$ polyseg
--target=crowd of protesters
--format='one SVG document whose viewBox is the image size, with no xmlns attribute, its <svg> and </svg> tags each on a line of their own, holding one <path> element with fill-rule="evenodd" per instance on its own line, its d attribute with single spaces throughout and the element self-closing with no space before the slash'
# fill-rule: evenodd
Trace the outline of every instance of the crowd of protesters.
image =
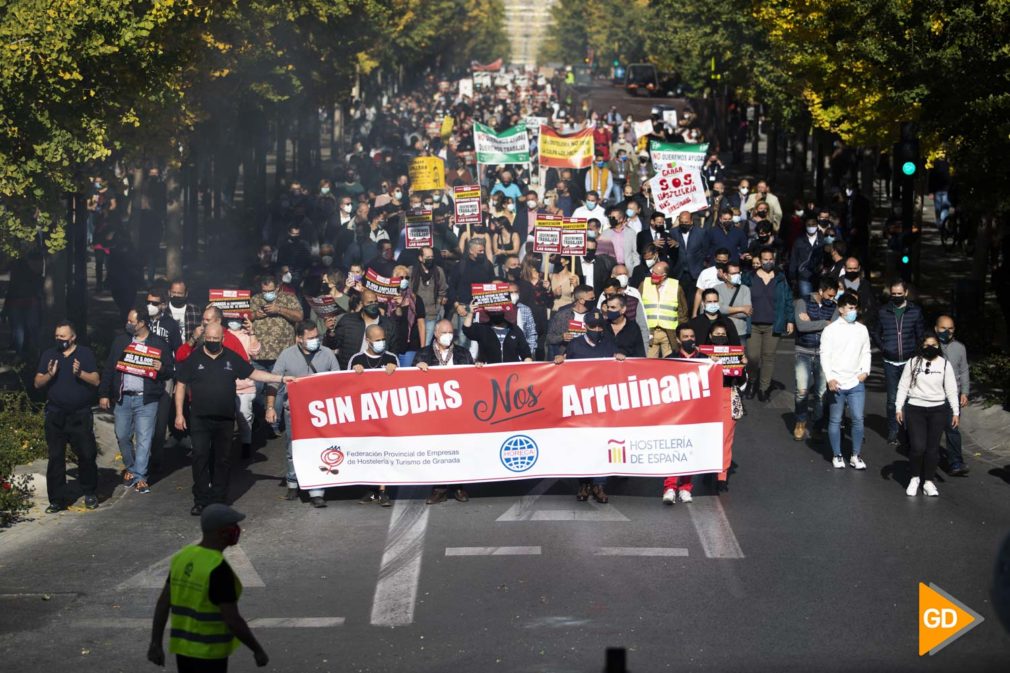
<svg viewBox="0 0 1010 673">
<path fill-rule="evenodd" d="M 866 470 L 862 431 L 872 346 L 879 350 L 885 374 L 889 442 L 907 445 L 914 468 L 908 494 L 938 495 L 933 478 L 940 462 L 951 474 L 966 475 L 958 428 L 959 409 L 968 402 L 967 360 L 948 315 L 927 326 L 906 282 L 874 289 L 868 276 L 869 203 L 854 186 L 842 186 L 833 204 L 782 203 L 767 181 L 732 180 L 718 153 L 707 154 L 701 171 L 710 205 L 699 212 L 659 212 L 648 181 L 655 173 L 648 140 L 700 141 L 689 115 L 674 129 L 655 116 L 651 134 L 638 137 L 632 116 L 574 107 L 563 80 L 523 74 L 466 97 L 435 82 L 380 104 L 356 103 L 350 116 L 350 147 L 324 179 L 286 184 L 257 229 L 262 241 L 248 267 L 231 286 L 252 291 L 248 318 L 226 318 L 220 309 L 189 293 L 186 279 L 156 280 L 157 254 L 142 258 L 151 285 L 143 301 L 102 264 L 96 265 L 96 284 L 111 286 L 125 324 L 100 375 L 93 353 L 77 344 L 73 325 L 63 322 L 56 330 L 57 345 L 43 353 L 34 385 L 49 392 L 45 431 L 50 445 L 49 512 L 67 507 L 62 456 L 68 440 L 86 463 L 94 453 L 89 391 L 98 388 L 102 409 L 113 409 L 126 486 L 149 493 L 151 464 L 169 435 L 193 449 L 194 513 L 226 499 L 234 433 L 243 460 L 251 457 L 254 425 L 280 435 L 292 426 L 283 383 L 320 372 L 438 366 L 596 358 L 704 358 L 700 346 L 743 346 L 743 372 L 724 378 L 724 469 L 714 476 L 718 493 L 729 487 L 735 424 L 745 418 L 745 399 L 765 404 L 776 394 L 775 367 L 783 337 L 795 341 L 795 441 L 827 437 L 835 468 Z M 528 117 L 543 117 L 562 134 L 592 126 L 596 159 L 589 169 L 536 171 L 528 165 L 486 166 L 475 163 L 473 122 L 504 131 Z M 548 214 L 588 220 L 587 253 L 573 257 L 540 254 L 532 244 L 537 218 Z M 117 247 L 107 226 L 117 196 L 98 180 L 92 200 L 96 260 Z M 412 190 L 407 167 L 411 158 L 435 156 L 445 161 L 445 190 Z M 481 223 L 467 226 L 456 223 L 452 186 L 481 185 Z M 507 282 L 512 302 L 500 312 L 482 311 L 473 302 L 473 283 Z M 418 248 L 407 247 L 405 217 L 430 212 L 434 244 Z M 123 373 L 115 366 L 139 346 L 163 353 L 155 372 Z M 661 490 L 663 503 L 691 502 L 692 477 L 670 477 Z M 608 503 L 605 478 L 580 482 L 576 498 Z M 428 502 L 470 498 L 462 486 L 435 487 Z M 291 501 L 301 499 L 288 436 L 286 483 Z M 399 281 L 397 295 L 381 295 L 367 285 L 369 276 Z M 86 507 L 96 507 L 94 471 L 81 467 Z M 385 486 L 366 493 L 361 503 L 391 504 Z M 847 409 L 851 447 L 847 464 L 841 444 Z M 309 491 L 311 505 L 325 507 L 323 491 Z"/>
</svg>

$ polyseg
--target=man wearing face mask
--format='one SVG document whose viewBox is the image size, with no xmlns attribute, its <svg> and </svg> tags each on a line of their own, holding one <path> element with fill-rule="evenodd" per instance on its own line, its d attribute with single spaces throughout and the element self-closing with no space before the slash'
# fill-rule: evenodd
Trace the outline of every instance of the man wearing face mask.
<svg viewBox="0 0 1010 673">
<path fill-rule="evenodd" d="M 705 231 L 705 259 L 711 260 L 719 249 L 725 249 L 729 251 L 731 260 L 740 260 L 748 250 L 748 243 L 746 234 L 734 224 L 734 214 L 729 211 L 724 211 L 719 214 L 719 221 L 717 226 Z"/>
<path fill-rule="evenodd" d="M 899 382 L 905 365 L 915 353 L 925 331 L 923 313 L 919 306 L 908 299 L 908 285 L 899 279 L 890 286 L 890 302 L 879 309 L 877 321 L 870 333 L 873 343 L 880 351 L 883 358 L 887 401 L 888 443 L 893 447 L 900 447 L 899 424 L 896 417 L 896 401 Z"/>
<path fill-rule="evenodd" d="M 569 341 L 564 354 L 559 354 L 554 357 L 554 363 L 559 366 L 569 359 L 612 358 L 618 361 L 626 360 L 626 356 L 618 350 L 611 334 L 607 329 L 607 320 L 599 310 L 594 309 L 585 315 L 585 333 Z M 580 478 L 577 500 L 584 503 L 591 494 L 597 503 L 604 504 L 609 503 L 609 498 L 605 491 L 607 477 Z"/>
<path fill-rule="evenodd" d="M 826 384 L 819 358 L 819 348 L 822 331 L 839 315 L 834 299 L 838 289 L 830 278 L 822 278 L 817 292 L 807 297 L 796 298 L 794 308 L 797 318 L 797 335 L 795 343 L 795 423 L 793 435 L 796 441 L 802 441 L 810 436 L 807 426 L 808 411 L 807 406 L 808 397 L 812 397 L 813 405 L 812 421 L 816 427 L 823 415 Z"/>
<path fill-rule="evenodd" d="M 177 383 L 174 394 L 176 413 L 175 426 L 178 431 L 190 430 L 193 443 L 193 456 L 192 461 L 194 506 L 191 510 L 191 515 L 199 515 L 208 504 L 226 502 L 230 475 L 230 455 L 236 408 L 235 398 L 236 380 L 249 378 L 262 383 L 289 383 L 295 379 L 289 375 L 284 377 L 256 369 L 233 351 L 223 347 L 224 330 L 219 322 L 208 323 L 204 331 L 202 347 L 177 364 Z M 187 423 L 183 408 L 188 392 L 190 399 L 190 419 Z"/>
<path fill-rule="evenodd" d="M 783 213 L 780 202 L 776 195 L 770 192 L 768 183 L 764 180 L 759 180 L 756 185 L 756 191 L 747 197 L 746 206 L 746 211 L 754 210 L 759 200 L 768 206 L 768 219 L 772 222 L 774 231 L 777 232 L 782 219 Z M 744 213 L 744 208 L 740 210 Z"/>
<path fill-rule="evenodd" d="M 807 297 L 813 293 L 813 288 L 820 280 L 819 275 L 823 262 L 824 241 L 815 220 L 811 218 L 805 221 L 805 235 L 799 237 L 795 242 L 790 256 L 788 276 L 791 281 L 795 283 L 800 297 Z"/>
<path fill-rule="evenodd" d="M 418 263 L 413 267 L 410 279 L 410 286 L 415 295 L 422 301 L 425 308 L 425 329 L 426 339 L 422 346 L 429 345 L 432 340 L 435 323 L 444 312 L 444 307 L 447 302 L 448 288 L 445 273 L 441 266 L 436 265 L 435 250 L 430 247 L 423 247 L 419 252 Z"/>
<path fill-rule="evenodd" d="M 292 274 L 294 285 L 300 283 L 301 277 L 311 264 L 311 253 L 308 243 L 302 239 L 301 225 L 297 223 L 291 223 L 287 230 L 287 239 L 279 246 L 276 262 L 278 266 L 285 266 L 289 268 Z"/>
<path fill-rule="evenodd" d="M 278 292 L 276 278 L 268 276 L 259 279 L 260 292 L 251 298 L 252 320 L 261 348 L 255 363 L 257 367 L 267 371 L 272 369 L 274 362 L 283 350 L 289 347 L 294 342 L 294 325 L 302 320 L 304 313 L 299 301 L 294 295 Z"/>
<path fill-rule="evenodd" d="M 959 410 L 962 410 L 969 405 L 970 373 L 965 346 L 955 338 L 955 326 L 953 318 L 948 315 L 942 315 L 937 318 L 935 329 L 943 357 L 949 362 L 956 377 L 959 397 Z M 940 449 L 941 464 L 946 465 L 946 471 L 952 476 L 967 476 L 969 469 L 964 462 L 962 451 L 962 440 L 960 432 L 960 424 L 955 428 L 951 423 L 952 412 L 950 412 L 945 427 L 946 446 Z"/>
<path fill-rule="evenodd" d="M 819 347 L 820 363 L 828 387 L 829 418 L 828 435 L 833 457 L 833 468 L 846 469 L 841 447 L 841 424 L 847 405 L 851 421 L 852 454 L 849 465 L 858 470 L 866 470 L 866 465 L 860 455 L 862 449 L 864 429 L 865 381 L 869 376 L 871 365 L 871 350 L 868 329 L 857 320 L 858 296 L 853 292 L 846 292 L 838 298 L 838 317 L 825 328 L 821 335 Z"/>
<path fill-rule="evenodd" d="M 530 353 L 536 353 L 537 348 L 538 334 L 536 323 L 532 310 L 529 306 L 520 302 L 520 291 L 519 282 L 515 280 L 508 280 L 511 300 L 516 309 L 517 323 L 522 330 L 530 349 Z"/>
<path fill-rule="evenodd" d="M 766 402 L 770 399 L 773 372 L 778 343 L 782 335 L 792 335 L 795 326 L 794 301 L 786 276 L 777 268 L 774 249 L 765 248 L 760 251 L 760 268 L 743 276 L 742 283 L 750 288 L 752 309 L 750 333 L 746 343 L 748 360 L 751 366 L 751 381 L 758 381 L 756 369 L 760 369 L 759 386 L 748 385 L 747 392 L 750 398 L 755 387 L 759 401 Z"/>
<path fill-rule="evenodd" d="M 320 337 L 317 325 L 311 321 L 302 321 L 295 326 L 295 345 L 289 347 L 280 353 L 273 366 L 272 373 L 281 377 L 304 377 L 323 372 L 340 371 L 339 364 L 333 351 L 321 345 Z M 286 395 L 283 409 L 285 424 L 287 469 L 286 473 L 287 487 L 286 500 L 293 501 L 299 498 L 299 487 L 292 456 L 290 407 Z M 277 387 L 267 385 L 266 400 L 266 422 L 273 424 L 277 422 L 275 406 Z M 310 502 L 316 508 L 326 507 L 323 497 L 323 489 L 314 489 L 309 491 Z"/>
<path fill-rule="evenodd" d="M 460 325 L 467 314 L 467 308 L 472 298 L 472 285 L 478 283 L 487 283 L 492 281 L 495 275 L 493 265 L 486 255 L 486 245 L 483 239 L 477 238 L 466 241 L 466 257 L 453 269 L 449 279 L 449 289 L 447 305 L 451 304 L 455 313 L 452 319 L 455 325 Z"/>
<path fill-rule="evenodd" d="M 378 241 L 377 245 L 378 255 L 365 263 L 365 268 L 374 270 L 378 275 L 391 278 L 396 264 L 392 241 L 386 239 Z"/>
<path fill-rule="evenodd" d="M 649 358 L 664 357 L 670 354 L 676 346 L 675 330 L 678 324 L 687 321 L 687 303 L 684 290 L 677 279 L 668 277 L 669 269 L 668 263 L 661 261 L 653 266 L 650 278 L 645 280 L 639 289 L 650 335 L 648 353 Z"/>
<path fill-rule="evenodd" d="M 563 213 L 565 217 L 572 217 L 576 209 L 575 205 L 575 201 L 573 197 L 569 192 L 568 187 L 568 183 L 564 178 L 556 184 L 555 190 L 557 194 L 555 206 Z"/>
<path fill-rule="evenodd" d="M 48 453 L 46 476 L 48 503 L 46 514 L 59 513 L 71 504 L 66 493 L 66 447 L 69 442 L 77 457 L 79 483 L 84 495 L 84 504 L 87 509 L 95 509 L 99 505 L 96 493 L 98 484 L 97 447 L 94 435 L 92 406 L 95 389 L 100 383 L 95 356 L 89 348 L 77 345 L 77 335 L 74 327 L 69 321 L 61 321 L 56 324 L 54 333 L 55 345 L 41 354 L 34 380 L 35 390 L 45 390 L 46 396 L 44 427 Z"/>
<path fill-rule="evenodd" d="M 523 246 L 534 227 L 537 214 L 540 212 L 540 205 L 537 192 L 532 190 L 528 190 L 517 211 L 516 216 L 512 224 L 514 230 L 518 235 L 521 247 Z"/>
<path fill-rule="evenodd" d="M 671 231 L 667 225 L 665 213 L 654 211 L 650 217 L 650 226 L 640 231 L 636 236 L 636 243 L 637 249 L 641 255 L 647 245 L 654 244 L 663 260 L 675 262 L 678 251 Z"/>
<path fill-rule="evenodd" d="M 169 301 L 168 312 L 178 325 L 181 340 L 185 342 L 189 340 L 196 329 L 201 325 L 202 317 L 202 311 L 197 305 L 188 303 L 188 291 L 186 283 L 181 279 L 176 279 L 171 282 L 169 289 Z"/>
<path fill-rule="evenodd" d="M 685 504 L 693 502 L 693 480 L 691 475 L 682 475 L 680 476 L 669 476 L 664 479 L 662 501 L 665 505 L 674 505 L 678 501 Z M 678 349 L 666 357 L 672 359 L 708 359 L 708 357 L 697 348 L 696 334 L 690 324 L 682 324 L 677 327 L 676 334 L 679 345 Z"/>
<path fill-rule="evenodd" d="M 691 327 L 698 343 L 707 343 L 712 327 L 717 323 L 725 327 L 727 335 L 727 344 L 732 345 L 743 345 L 743 341 L 737 328 L 735 320 L 722 313 L 723 309 L 739 311 L 746 310 L 747 306 L 741 304 L 740 296 L 747 288 L 736 285 L 724 303 L 720 290 L 724 283 L 720 283 L 716 288 L 710 288 L 702 291 L 700 296 L 699 303 L 700 314 L 690 320 L 687 324 Z M 730 307 L 728 301 L 739 287 L 740 292 L 735 300 L 736 306 Z M 734 265 L 735 272 L 739 274 L 739 267 Z M 746 319 L 741 321 L 746 327 Z M 729 273 L 725 277 L 729 279 Z"/>
<path fill-rule="evenodd" d="M 447 320 L 439 320 L 434 327 L 435 332 L 433 341 L 427 346 L 418 351 L 414 358 L 412 365 L 422 371 L 426 371 L 432 367 L 448 367 L 473 365 L 474 361 L 468 349 L 455 344 L 453 327 L 451 322 Z M 447 499 L 449 491 L 453 490 L 453 497 L 460 502 L 467 502 L 469 498 L 467 493 L 461 485 L 442 485 L 434 488 L 425 503 L 429 505 L 440 504 Z"/>
<path fill-rule="evenodd" d="M 598 254 L 597 241 L 590 240 L 587 244 L 586 255 L 576 258 L 576 265 L 574 272 L 578 277 L 580 285 L 588 285 L 596 290 L 602 289 L 603 285 L 611 276 L 611 272 L 616 264 L 614 256 Z"/>
<path fill-rule="evenodd" d="M 347 369 L 352 356 L 367 348 L 366 328 L 376 325 L 383 328 L 384 340 L 390 335 L 394 335 L 389 341 L 395 340 L 395 324 L 383 314 L 378 298 L 374 291 L 366 289 L 361 294 L 360 308 L 357 312 L 348 314 L 337 324 L 332 336 L 327 334 L 323 344 L 335 352 L 341 369 Z"/>
<path fill-rule="evenodd" d="M 601 152 L 597 151 L 594 157 L 594 161 L 585 177 L 585 186 L 588 201 L 589 194 L 593 193 L 597 194 L 599 199 L 604 205 L 616 202 L 619 198 L 619 193 L 615 186 L 613 176 L 607 165 L 606 159 Z"/>
<path fill-rule="evenodd" d="M 599 204 L 600 198 L 598 193 L 594 190 L 588 192 L 583 205 L 575 209 L 571 216 L 572 218 L 581 219 L 599 218 L 601 214 L 601 207 Z"/>
<path fill-rule="evenodd" d="M 726 269 L 730 258 L 729 251 L 725 249 L 718 249 L 715 254 L 712 265 L 705 267 L 699 275 L 696 284 L 696 288 L 694 300 L 692 303 L 693 308 L 692 314 L 696 316 L 702 313 L 702 294 L 704 290 L 715 288 L 726 280 Z"/>
<path fill-rule="evenodd" d="M 499 363 L 532 362 L 532 352 L 523 332 L 516 324 L 518 317 L 515 305 L 509 305 L 502 311 L 480 311 L 487 314 L 488 322 L 475 322 L 476 311 L 480 309 L 473 301 L 463 323 L 463 331 L 466 336 L 478 345 L 477 361 L 488 364 Z"/>
<path fill-rule="evenodd" d="M 270 659 L 238 611 L 237 603 L 242 591 L 242 584 L 222 554 L 227 547 L 237 545 L 241 534 L 239 524 L 246 516 L 223 504 L 212 504 L 201 513 L 202 540 L 197 544 L 187 546 L 172 557 L 169 575 L 155 609 L 148 660 L 158 666 L 165 666 L 165 656 L 162 643 L 165 627 L 171 617 L 170 652 L 176 654 L 178 671 L 227 671 L 228 656 L 242 643 L 252 650 L 257 667 L 265 667 Z"/>
<path fill-rule="evenodd" d="M 672 231 L 671 270 L 671 276 L 677 279 L 688 300 L 685 309 L 690 316 L 697 285 L 697 280 L 704 268 L 707 255 L 708 245 L 706 231 L 696 231 L 692 214 L 686 211 L 681 211 L 677 217 L 677 227 Z"/>
<path fill-rule="evenodd" d="M 860 303 L 859 312 L 871 333 L 875 326 L 879 312 L 878 302 L 875 296 L 877 294 L 872 287 L 869 279 L 863 274 L 860 262 L 857 258 L 851 256 L 844 259 L 843 272 L 839 280 L 839 294 L 853 291 L 858 293 Z"/>
<path fill-rule="evenodd" d="M 613 340 L 617 351 L 627 357 L 646 357 L 646 352 L 648 345 L 647 340 L 639 324 L 634 320 L 628 318 L 628 297 L 617 293 L 602 297 L 606 300 L 602 306 L 604 316 L 607 322 L 606 330 Z"/>
<path fill-rule="evenodd" d="M 610 227 L 601 234 L 600 241 L 608 241 L 613 248 L 616 264 L 622 264 L 633 270 L 641 263 L 637 248 L 636 234 L 627 225 L 627 217 L 624 210 L 616 206 L 607 209 L 607 217 Z"/>
<path fill-rule="evenodd" d="M 569 322 L 573 320 L 583 322 L 587 314 L 595 305 L 595 294 L 592 288 L 587 285 L 579 285 L 573 292 L 573 303 L 561 307 L 553 312 L 549 321 L 546 341 L 548 358 L 553 358 L 556 354 L 563 353 L 565 346 L 574 336 L 569 330 Z"/>
<path fill-rule="evenodd" d="M 348 370 L 353 371 L 358 374 L 362 374 L 367 370 L 385 370 L 387 375 L 392 375 L 398 367 L 398 357 L 387 350 L 387 334 L 380 325 L 370 325 L 365 332 L 365 342 L 362 351 L 352 356 L 348 364 Z M 379 485 L 377 491 L 369 489 L 359 501 L 360 504 L 377 504 L 383 507 L 388 507 L 392 505 L 385 485 Z"/>
<path fill-rule="evenodd" d="M 746 218 L 749 208 L 747 204 L 750 192 L 749 187 L 749 181 L 743 178 L 738 184 L 737 189 L 727 195 L 726 200 L 730 208 L 739 211 L 742 218 Z"/>
<path fill-rule="evenodd" d="M 128 312 L 124 335 L 117 336 L 110 349 L 99 388 L 99 405 L 102 410 L 107 411 L 114 406 L 115 429 L 120 453 L 125 466 L 124 484 L 140 493 L 150 492 L 148 481 L 152 442 L 155 433 L 159 404 L 166 393 L 165 384 L 173 376 L 173 363 L 172 352 L 167 342 L 150 331 L 146 304 Z M 154 377 L 119 371 L 116 364 L 121 361 L 129 361 L 133 356 L 127 354 L 126 349 L 131 347 L 156 348 L 160 353 L 154 361 Z"/>
<path fill-rule="evenodd" d="M 633 198 L 624 200 L 623 205 L 627 222 L 627 227 L 633 231 L 638 236 L 645 228 L 641 218 L 641 205 Z"/>
</svg>

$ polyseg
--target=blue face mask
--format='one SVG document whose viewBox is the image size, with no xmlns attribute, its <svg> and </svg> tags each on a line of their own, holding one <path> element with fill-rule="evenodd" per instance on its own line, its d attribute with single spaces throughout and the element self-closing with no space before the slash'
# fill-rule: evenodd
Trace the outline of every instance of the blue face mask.
<svg viewBox="0 0 1010 673">
<path fill-rule="evenodd" d="M 636 213 L 633 209 L 627 208 L 629 209 L 626 209 L 625 213 L 628 218 L 633 218 L 636 214 Z"/>
<path fill-rule="evenodd" d="M 823 240 L 826 245 L 831 245 L 835 241 L 835 237 L 830 235 L 826 236 L 825 236 Z"/>
<path fill-rule="evenodd" d="M 607 162 L 602 161 L 598 161 L 597 164 L 598 167 L 601 168 L 605 167 L 606 163 Z"/>
<path fill-rule="evenodd" d="M 597 202 L 586 202 L 586 207 L 590 210 L 596 209 L 595 208 L 597 204 L 595 203 Z"/>
<path fill-rule="evenodd" d="M 846 322 L 851 323 L 855 322 L 857 317 L 857 310 L 850 310 L 842 314 Z"/>
<path fill-rule="evenodd" d="M 264 292 L 263 295 L 264 301 L 268 303 L 272 303 L 276 300 L 277 296 L 276 292 Z"/>
</svg>

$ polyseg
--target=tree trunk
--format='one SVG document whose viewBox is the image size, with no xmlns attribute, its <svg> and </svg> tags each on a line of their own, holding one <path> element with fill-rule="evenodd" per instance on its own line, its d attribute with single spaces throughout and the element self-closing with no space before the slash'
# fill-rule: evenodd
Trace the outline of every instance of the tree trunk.
<svg viewBox="0 0 1010 673">
<path fill-rule="evenodd" d="M 779 127 L 777 122 L 772 122 L 768 133 L 766 161 L 766 171 L 767 179 L 774 185 L 776 181 L 778 165 Z"/>
<path fill-rule="evenodd" d="M 166 256 L 166 276 L 170 281 L 183 276 L 183 259 L 182 255 L 184 202 L 183 187 L 180 172 L 172 169 L 166 176 L 166 189 L 167 201 L 165 232 Z"/>
<path fill-rule="evenodd" d="M 275 163 L 275 191 L 280 191 L 284 184 L 286 176 L 286 149 L 287 143 L 286 124 L 279 109 L 276 115 L 276 140 Z"/>
</svg>

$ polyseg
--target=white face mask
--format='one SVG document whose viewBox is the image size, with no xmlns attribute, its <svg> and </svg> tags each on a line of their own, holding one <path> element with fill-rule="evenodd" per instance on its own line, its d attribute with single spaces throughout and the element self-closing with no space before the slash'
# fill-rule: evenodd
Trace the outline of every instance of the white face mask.
<svg viewBox="0 0 1010 673">
<path fill-rule="evenodd" d="M 651 269 L 653 267 L 657 260 L 654 258 L 650 259 L 645 260 L 645 265 L 646 263 L 647 268 Z"/>
<path fill-rule="evenodd" d="M 444 333 L 438 336 L 438 341 L 443 348 L 447 348 L 451 346 L 453 342 L 453 333 Z"/>
<path fill-rule="evenodd" d="M 238 331 L 242 327 L 242 323 L 238 321 L 228 321 L 227 325 L 229 330 L 234 331 Z"/>
<path fill-rule="evenodd" d="M 306 350 L 310 352 L 314 352 L 318 350 L 320 346 L 320 338 L 310 338 L 305 341 L 305 346 Z"/>
<path fill-rule="evenodd" d="M 619 282 L 622 288 L 626 288 L 628 286 L 629 278 L 628 274 L 620 274 L 615 277 Z"/>
<path fill-rule="evenodd" d="M 403 194 L 401 190 L 395 190 L 393 194 L 394 199 L 398 200 L 402 200 Z"/>
<path fill-rule="evenodd" d="M 816 225 L 812 227 L 806 227 L 806 231 L 808 235 L 812 235 L 816 234 L 817 230 L 817 229 Z"/>
<path fill-rule="evenodd" d="M 719 303 L 715 302 L 710 302 L 705 304 L 705 312 L 710 314 L 714 314 L 719 313 L 720 308 Z"/>
<path fill-rule="evenodd" d="M 331 189 L 328 187 L 322 187 L 320 190 L 321 194 L 326 195 L 330 193 Z"/>
<path fill-rule="evenodd" d="M 282 282 L 286 284 L 288 284 L 292 282 L 292 274 L 289 272 L 282 274 Z"/>
<path fill-rule="evenodd" d="M 344 204 L 341 208 L 344 213 L 349 214 L 352 212 L 352 204 Z"/>
<path fill-rule="evenodd" d="M 741 274 L 739 273 L 735 273 L 730 275 L 730 280 L 731 284 L 736 285 L 740 285 L 742 281 Z"/>
<path fill-rule="evenodd" d="M 382 354 L 386 348 L 386 344 L 385 340 L 380 340 L 372 343 L 371 346 L 373 351 L 377 354 Z"/>
<path fill-rule="evenodd" d="M 530 210 L 534 210 L 536 209 L 538 204 L 536 200 L 527 200 L 527 205 Z"/>
<path fill-rule="evenodd" d="M 433 201 L 437 203 L 442 201 L 442 194 L 434 194 L 433 197 Z"/>
<path fill-rule="evenodd" d="M 741 186 L 738 191 L 743 195 L 747 195 L 749 191 L 750 190 L 746 187 Z"/>
<path fill-rule="evenodd" d="M 515 204 L 509 201 L 506 205 L 506 209 L 510 212 L 514 212 L 515 210 Z"/>
<path fill-rule="evenodd" d="M 149 317 L 156 317 L 160 312 L 160 308 L 154 305 L 148 304 L 147 306 L 147 310 Z"/>
<path fill-rule="evenodd" d="M 513 304 L 518 304 L 519 302 L 519 294 L 517 293 L 510 293 L 510 298 Z"/>
</svg>

